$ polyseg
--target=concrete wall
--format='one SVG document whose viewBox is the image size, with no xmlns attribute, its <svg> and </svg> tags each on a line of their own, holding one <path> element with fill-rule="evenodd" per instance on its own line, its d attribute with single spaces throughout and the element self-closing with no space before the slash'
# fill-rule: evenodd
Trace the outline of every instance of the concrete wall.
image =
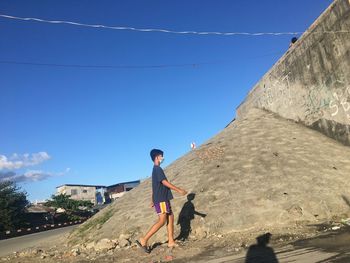
<svg viewBox="0 0 350 263">
<path fill-rule="evenodd" d="M 311 26 L 303 35 L 269 71 L 262 78 L 249 93 L 246 98 L 237 109 L 237 119 L 242 119 L 251 108 L 255 107 L 265 109 L 276 113 L 282 117 L 300 122 L 325 134 L 345 144 L 350 145 L 350 35 L 350 0 L 335 0 L 329 7 Z"/>
</svg>

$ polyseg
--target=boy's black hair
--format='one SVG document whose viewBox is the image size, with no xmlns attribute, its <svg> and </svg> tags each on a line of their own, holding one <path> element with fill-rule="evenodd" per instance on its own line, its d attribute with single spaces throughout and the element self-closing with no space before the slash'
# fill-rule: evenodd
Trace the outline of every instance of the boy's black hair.
<svg viewBox="0 0 350 263">
<path fill-rule="evenodd" d="M 152 149 L 150 153 L 151 158 L 154 163 L 155 158 L 160 155 L 164 156 L 162 155 L 164 154 L 162 150 L 156 149 Z"/>
</svg>

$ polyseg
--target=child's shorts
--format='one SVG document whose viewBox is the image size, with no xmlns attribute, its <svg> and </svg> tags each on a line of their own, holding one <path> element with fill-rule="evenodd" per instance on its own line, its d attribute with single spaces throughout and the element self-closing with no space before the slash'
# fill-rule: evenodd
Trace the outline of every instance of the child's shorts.
<svg viewBox="0 0 350 263">
<path fill-rule="evenodd" d="M 155 203 L 154 202 L 154 206 L 157 214 L 161 214 L 165 213 L 168 214 L 172 214 L 172 212 L 171 205 L 169 201 L 163 201 L 165 202 Z"/>
</svg>

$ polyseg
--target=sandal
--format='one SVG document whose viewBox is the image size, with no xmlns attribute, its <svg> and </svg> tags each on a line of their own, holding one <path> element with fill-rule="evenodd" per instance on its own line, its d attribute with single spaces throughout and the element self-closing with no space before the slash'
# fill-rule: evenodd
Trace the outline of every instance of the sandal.
<svg viewBox="0 0 350 263">
<path fill-rule="evenodd" d="M 146 246 L 142 246 L 141 242 L 138 240 L 135 241 L 138 246 L 142 249 L 143 249 L 143 251 L 149 254 L 151 252 L 149 248 Z"/>
</svg>

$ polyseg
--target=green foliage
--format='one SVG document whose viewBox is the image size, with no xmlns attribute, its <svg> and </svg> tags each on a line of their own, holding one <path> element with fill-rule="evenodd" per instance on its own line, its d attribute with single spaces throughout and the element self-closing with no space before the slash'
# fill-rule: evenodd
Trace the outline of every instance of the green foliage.
<svg viewBox="0 0 350 263">
<path fill-rule="evenodd" d="M 79 200 L 75 200 L 70 198 L 70 195 L 62 194 L 58 194 L 60 195 L 52 195 L 51 198 L 52 200 L 45 202 L 45 206 L 57 208 L 62 208 L 67 211 L 63 214 L 59 214 L 55 216 L 55 221 L 58 222 L 63 222 L 79 220 L 83 218 L 83 217 L 87 217 L 91 216 L 91 212 L 85 212 L 79 209 L 79 207 L 86 207 L 91 208 L 94 204 L 89 201 Z"/>
<path fill-rule="evenodd" d="M 21 227 L 24 222 L 25 208 L 29 203 L 27 199 L 27 193 L 21 190 L 14 182 L 10 181 L 2 181 L 0 184 L 0 231 L 4 231 L 11 230 Z"/>
<path fill-rule="evenodd" d="M 70 195 L 62 194 L 58 195 L 52 195 L 52 200 L 49 201 L 45 203 L 46 206 L 51 207 L 59 208 L 63 208 L 67 211 L 78 211 L 80 206 L 85 207 L 89 207 L 90 209 L 93 205 L 94 204 L 89 201 L 80 200 L 76 200 L 70 199 Z"/>
<path fill-rule="evenodd" d="M 80 210 L 79 207 L 86 207 L 91 208 L 94 204 L 89 201 L 80 200 L 76 200 L 70 199 L 70 195 L 62 194 L 58 195 L 52 195 L 52 200 L 45 202 L 45 206 L 58 208 L 62 208 L 66 210 L 66 212 L 62 214 L 56 215 L 55 218 L 56 222 L 62 222 L 79 220 L 85 217 L 91 216 L 91 212 L 85 212 Z"/>
</svg>

